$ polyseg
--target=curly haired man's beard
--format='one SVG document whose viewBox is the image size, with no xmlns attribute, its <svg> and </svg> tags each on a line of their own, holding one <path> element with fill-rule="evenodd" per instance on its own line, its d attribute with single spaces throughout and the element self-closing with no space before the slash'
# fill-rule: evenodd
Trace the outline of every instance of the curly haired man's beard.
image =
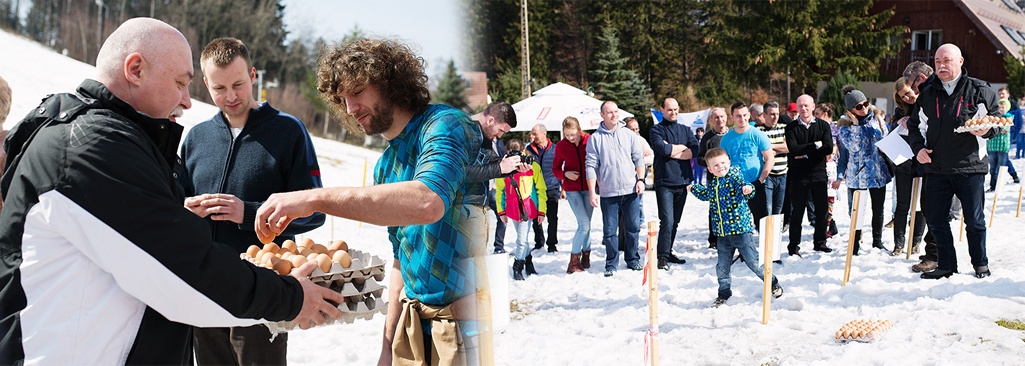
<svg viewBox="0 0 1025 366">
<path fill-rule="evenodd" d="M 371 113 L 368 117 L 369 125 L 367 126 L 359 125 L 362 130 L 368 135 L 373 135 L 382 133 L 390 129 L 394 123 L 394 118 L 391 113 L 392 105 L 391 103 L 385 101 L 381 101 L 374 106 Z"/>
</svg>

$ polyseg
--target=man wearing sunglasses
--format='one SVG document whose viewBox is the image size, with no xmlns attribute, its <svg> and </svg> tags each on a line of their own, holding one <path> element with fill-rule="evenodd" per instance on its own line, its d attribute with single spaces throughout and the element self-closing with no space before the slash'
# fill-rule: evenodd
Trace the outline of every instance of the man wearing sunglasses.
<svg viewBox="0 0 1025 366">
<path fill-rule="evenodd" d="M 928 80 L 933 75 L 934 71 L 932 67 L 925 63 L 920 61 L 913 61 L 904 70 L 903 75 L 909 86 L 918 94 L 920 94 L 920 86 Z"/>
<path fill-rule="evenodd" d="M 998 134 L 998 129 L 992 128 L 956 134 L 953 130 L 979 114 L 997 116 L 996 96 L 987 82 L 967 76 L 966 71 L 962 67 L 964 60 L 960 49 L 952 44 L 944 44 L 935 53 L 935 76 L 922 83 L 920 96 L 912 110 L 909 125 L 917 126 L 924 121 L 928 129 L 923 133 L 920 129 L 911 128 L 909 132 L 910 144 L 919 162 L 925 165 L 926 173 L 924 194 L 927 202 L 947 202 L 955 196 L 961 200 L 965 219 L 969 250 L 976 277 L 983 278 L 990 275 L 986 253 L 986 227 L 983 210 L 984 182 L 988 169 L 988 158 L 980 152 L 981 137 L 987 139 Z M 927 223 L 936 240 L 938 252 L 938 265 L 936 269 L 920 276 L 926 279 L 938 279 L 948 277 L 957 272 L 957 261 L 951 230 L 945 210 L 925 210 Z"/>
</svg>

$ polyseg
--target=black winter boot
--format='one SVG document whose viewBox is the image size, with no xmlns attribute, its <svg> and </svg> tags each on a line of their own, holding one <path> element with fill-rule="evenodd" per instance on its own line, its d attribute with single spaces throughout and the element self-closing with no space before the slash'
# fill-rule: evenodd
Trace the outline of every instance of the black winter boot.
<svg viewBox="0 0 1025 366">
<path fill-rule="evenodd" d="M 857 230 L 856 232 L 855 230 L 855 241 L 854 246 L 853 253 L 854 257 L 859 255 L 862 232 L 861 230 Z"/>
<path fill-rule="evenodd" d="M 513 279 L 519 281 L 524 280 L 523 272 L 525 260 L 515 260 L 513 266 Z"/>
<path fill-rule="evenodd" d="M 538 274 L 536 271 L 534 266 L 532 262 L 532 255 L 528 255 L 525 260 L 525 264 L 526 274 L 529 275 L 534 275 Z"/>
</svg>

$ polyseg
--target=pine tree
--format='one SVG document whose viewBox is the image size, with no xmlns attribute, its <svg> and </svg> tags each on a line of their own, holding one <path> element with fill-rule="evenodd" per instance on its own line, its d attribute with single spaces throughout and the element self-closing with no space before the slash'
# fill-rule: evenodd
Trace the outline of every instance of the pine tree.
<svg viewBox="0 0 1025 366">
<path fill-rule="evenodd" d="M 466 82 L 458 73 L 453 60 L 450 60 L 444 73 L 438 84 L 438 88 L 434 94 L 433 99 L 434 103 L 440 103 L 447 104 L 465 111 L 469 111 L 466 99 Z"/>
<path fill-rule="evenodd" d="M 1012 98 L 1016 98 L 1025 94 L 1025 90 L 1023 86 L 1025 82 L 1025 64 L 1023 64 L 1023 60 L 1025 60 L 1025 48 L 1016 56 L 1010 53 L 1004 55 L 1005 66 L 1004 66 L 1008 76 L 1007 80 L 1009 92 Z"/>
<path fill-rule="evenodd" d="M 615 101 L 620 109 L 643 115 L 641 111 L 646 110 L 652 105 L 650 88 L 643 82 L 637 72 L 628 68 L 628 58 L 621 56 L 619 48 L 619 39 L 615 29 L 607 24 L 602 28 L 601 35 L 598 39 L 599 45 L 598 49 L 594 55 L 595 65 L 591 72 L 595 92 L 601 99 Z"/>
</svg>

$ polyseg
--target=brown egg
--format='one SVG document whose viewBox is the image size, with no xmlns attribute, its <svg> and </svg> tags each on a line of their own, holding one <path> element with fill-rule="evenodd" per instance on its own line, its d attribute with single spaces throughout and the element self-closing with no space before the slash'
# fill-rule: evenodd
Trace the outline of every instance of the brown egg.
<svg viewBox="0 0 1025 366">
<path fill-rule="evenodd" d="M 333 258 L 337 250 L 332 250 L 328 249 L 324 254 L 327 254 L 328 256 Z"/>
<path fill-rule="evenodd" d="M 283 260 L 288 260 L 289 256 L 290 257 L 295 255 L 290 252 L 289 252 L 286 250 L 282 250 L 278 253 L 278 257 L 282 259 Z"/>
<path fill-rule="evenodd" d="M 246 254 L 250 257 L 256 258 L 257 253 L 261 250 L 259 246 L 254 245 L 252 245 L 247 249 Z"/>
<path fill-rule="evenodd" d="M 327 248 L 330 250 L 341 250 L 348 251 L 348 247 L 347 243 L 343 240 L 336 240 Z"/>
<path fill-rule="evenodd" d="M 274 256 L 275 253 L 268 252 L 266 252 L 258 259 L 260 263 L 262 263 L 266 264 L 271 263 L 271 258 L 278 258 Z"/>
<path fill-rule="evenodd" d="M 316 259 L 319 254 L 317 253 L 312 253 L 312 252 L 308 254 L 307 253 L 306 257 L 308 261 L 316 261 Z"/>
<path fill-rule="evenodd" d="M 332 264 L 331 258 L 324 254 L 318 254 L 316 258 L 319 267 L 322 271 L 326 273 L 330 271 Z"/>
<path fill-rule="evenodd" d="M 311 238 L 307 237 L 306 238 L 305 237 L 300 245 L 301 247 L 312 248 L 315 244 L 313 240 Z"/>
<path fill-rule="evenodd" d="M 257 235 L 258 236 L 258 240 L 263 244 L 267 244 L 272 242 L 273 241 L 275 237 L 272 233 L 267 236 L 263 236 L 259 235 L 259 231 Z"/>
<path fill-rule="evenodd" d="M 324 254 L 326 254 L 328 248 L 323 245 L 319 244 L 314 244 L 309 248 L 312 250 L 317 253 Z"/>
<path fill-rule="evenodd" d="M 292 269 L 292 263 L 287 260 L 279 260 L 272 265 L 273 269 L 278 272 L 279 275 L 288 275 Z"/>
<path fill-rule="evenodd" d="M 295 253 L 297 252 L 297 245 L 294 241 L 290 240 L 286 240 L 281 244 L 281 248 L 285 249 L 294 254 Z"/>
<path fill-rule="evenodd" d="M 307 263 L 307 259 L 304 257 L 300 255 L 294 255 L 289 258 L 289 259 L 295 269 L 301 266 L 306 263 Z"/>
<path fill-rule="evenodd" d="M 303 247 L 299 247 L 297 254 L 304 256 L 307 256 L 314 252 L 311 249 Z"/>
<path fill-rule="evenodd" d="M 332 261 L 339 263 L 343 268 L 348 268 L 351 266 L 352 260 L 351 256 L 347 252 L 343 250 L 337 250 L 332 257 Z"/>
<path fill-rule="evenodd" d="M 837 331 L 835 334 L 835 338 L 838 339 L 839 339 L 843 336 L 843 332 L 841 331 Z"/>
<path fill-rule="evenodd" d="M 268 252 L 277 253 L 281 248 L 276 244 L 272 242 L 272 243 L 265 244 L 263 249 Z"/>
<path fill-rule="evenodd" d="M 845 330 L 842 335 L 843 335 L 844 338 L 850 338 L 851 334 L 851 331 L 849 330 Z"/>
</svg>

